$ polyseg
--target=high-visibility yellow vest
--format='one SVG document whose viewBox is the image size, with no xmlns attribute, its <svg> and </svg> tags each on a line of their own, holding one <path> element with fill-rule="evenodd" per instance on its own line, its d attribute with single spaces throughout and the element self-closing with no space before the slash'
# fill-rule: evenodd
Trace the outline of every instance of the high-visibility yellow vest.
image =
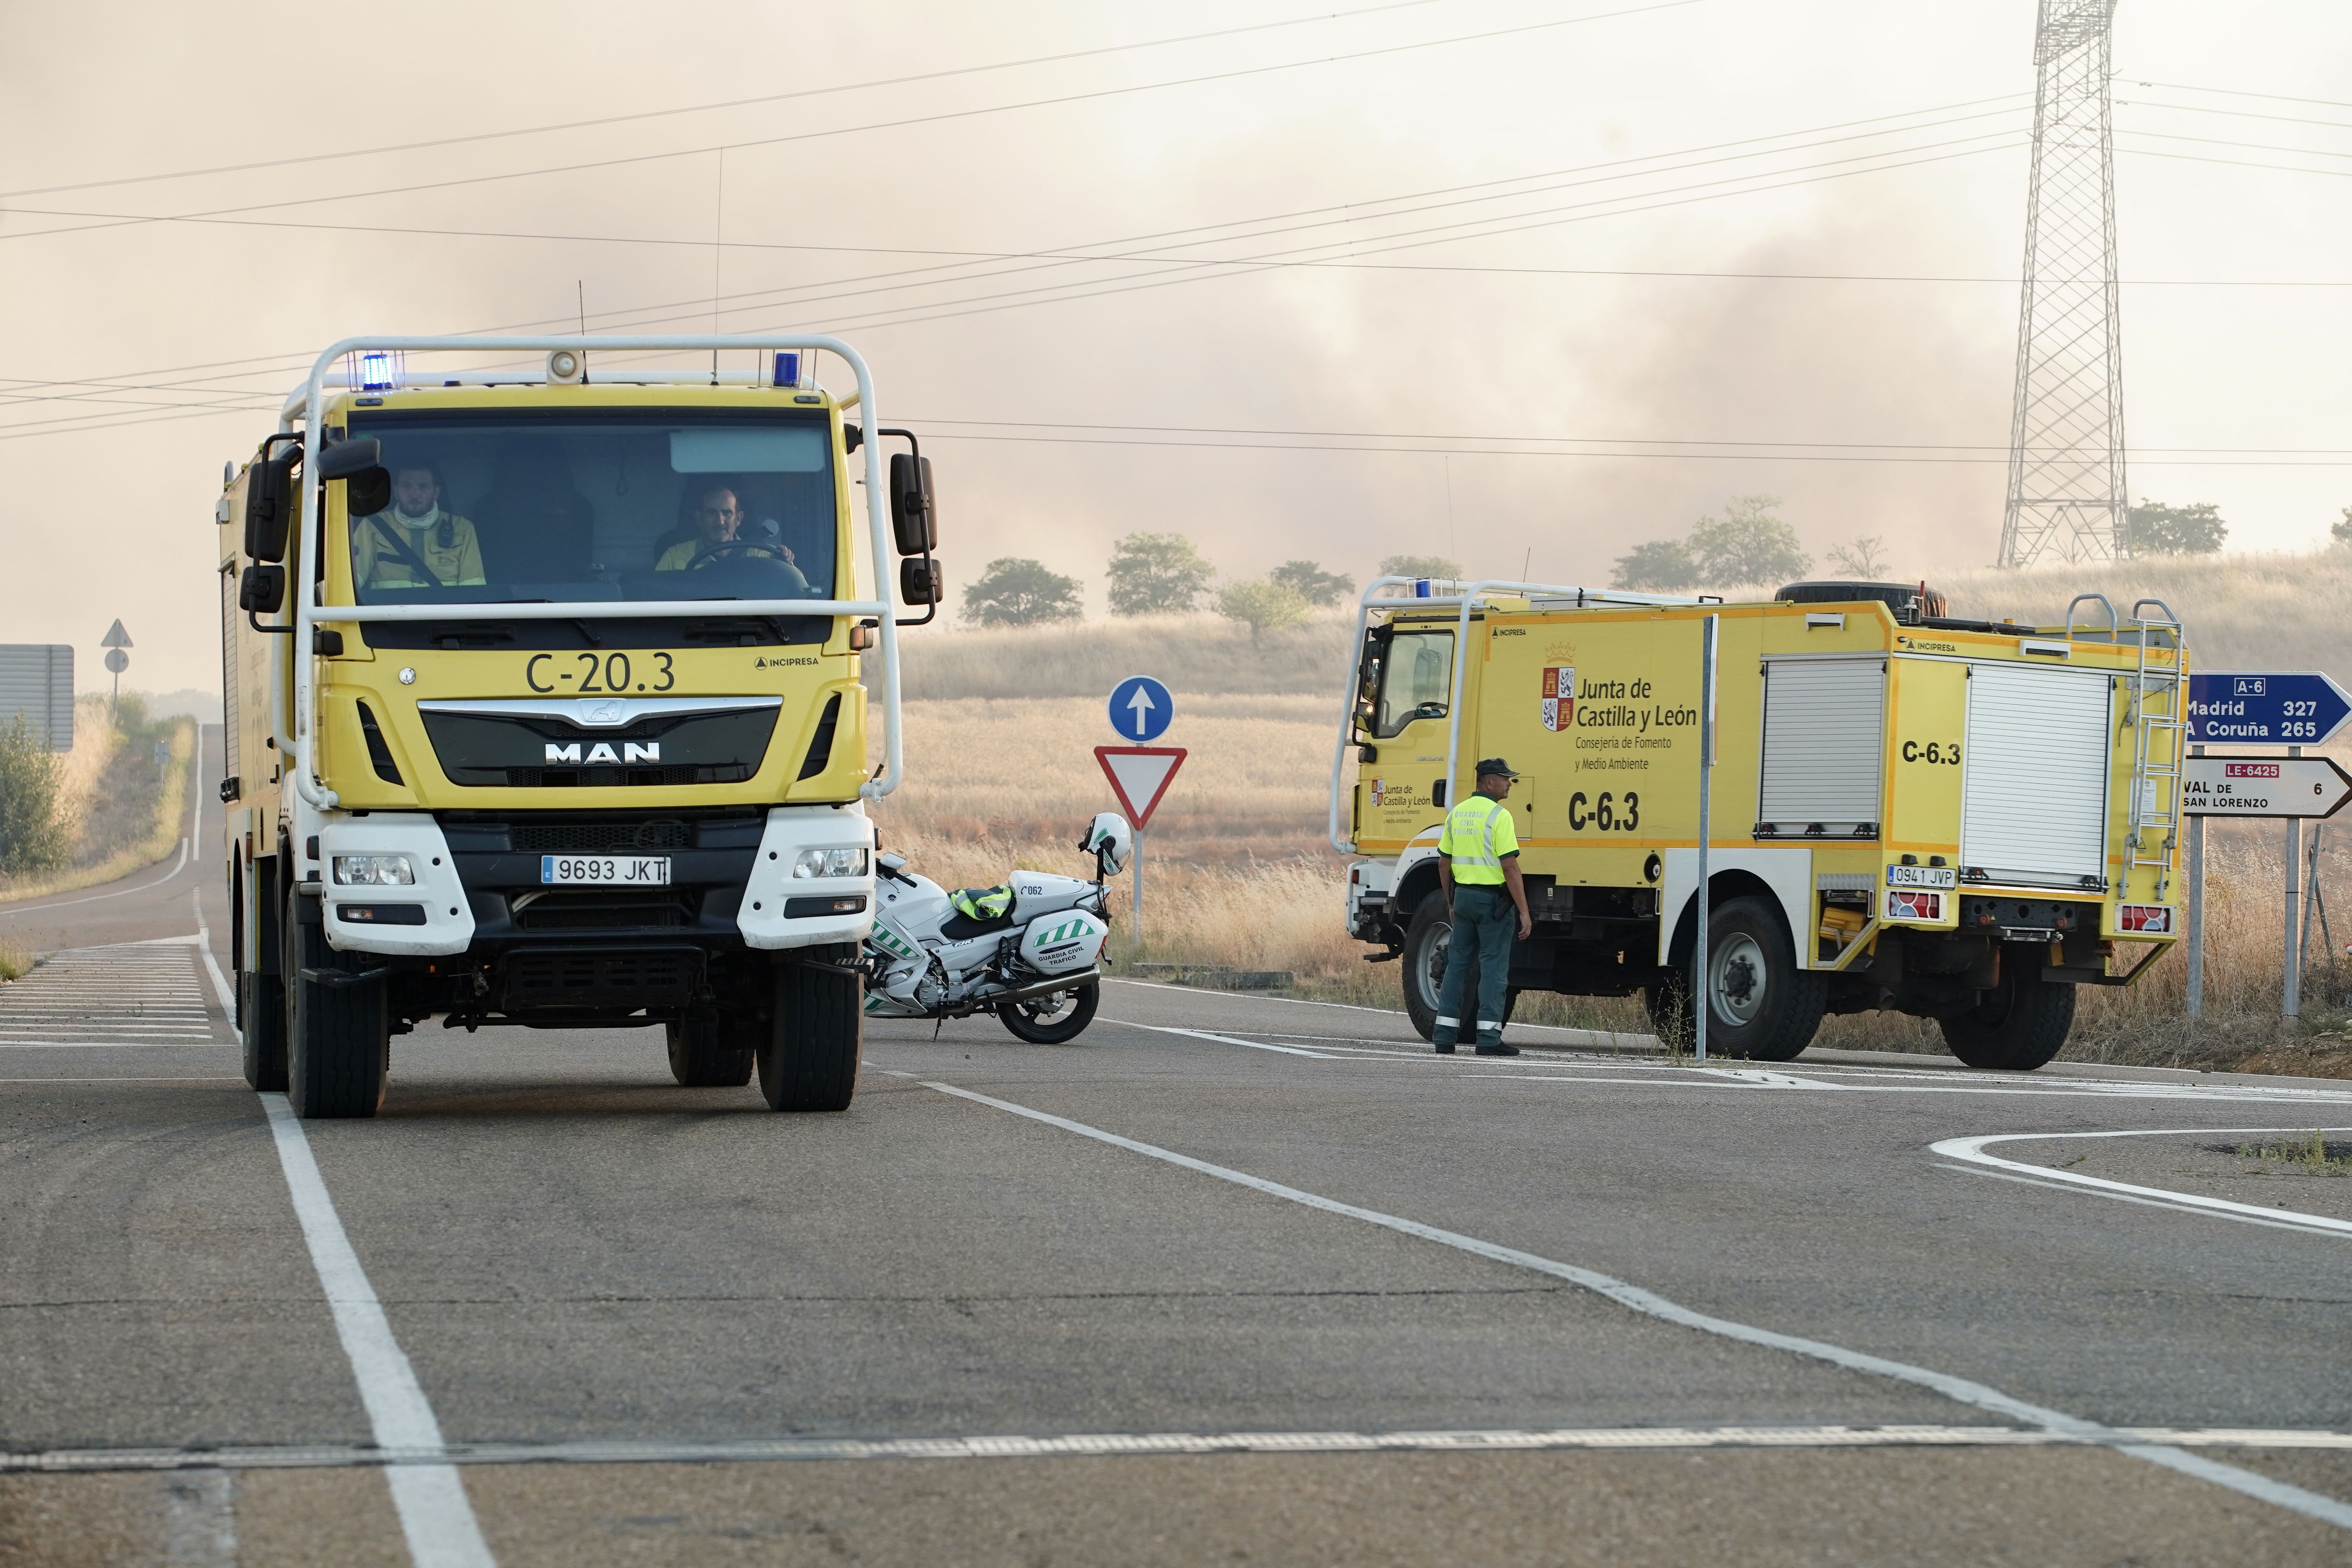
<svg viewBox="0 0 2352 1568">
<path fill-rule="evenodd" d="M 1437 848 L 1451 859 L 1453 880 L 1463 885 L 1502 885 L 1505 880 L 1501 859 L 1518 851 L 1515 824 L 1505 803 L 1485 794 L 1473 794 L 1450 810 Z"/>
</svg>

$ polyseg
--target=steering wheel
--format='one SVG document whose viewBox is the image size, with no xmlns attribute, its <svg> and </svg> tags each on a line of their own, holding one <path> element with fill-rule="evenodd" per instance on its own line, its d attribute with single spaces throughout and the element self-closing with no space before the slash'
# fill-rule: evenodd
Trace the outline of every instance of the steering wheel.
<svg viewBox="0 0 2352 1568">
<path fill-rule="evenodd" d="M 707 546 L 698 552 L 687 563 L 686 570 L 701 570 L 720 560 L 739 555 L 750 558 L 765 558 L 790 564 L 790 558 L 780 546 L 755 541 L 733 540 Z"/>
</svg>

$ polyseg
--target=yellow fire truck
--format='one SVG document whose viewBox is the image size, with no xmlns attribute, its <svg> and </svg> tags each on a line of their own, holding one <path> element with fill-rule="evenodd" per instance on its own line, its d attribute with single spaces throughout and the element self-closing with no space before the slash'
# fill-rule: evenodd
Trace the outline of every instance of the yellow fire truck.
<svg viewBox="0 0 2352 1568">
<path fill-rule="evenodd" d="M 1331 837 L 1351 864 L 1346 907 L 1349 933 L 1401 961 L 1405 1005 L 1424 1038 L 1432 1034 L 1451 917 L 1437 891 L 1435 844 L 1446 805 L 1475 786 L 1474 762 L 1499 753 L 1524 774 L 1509 796 L 1536 929 L 1512 951 L 1509 988 L 1643 998 L 1662 1030 L 1705 1005 L 1711 1048 L 1733 1057 L 1787 1061 L 1809 1045 L 1823 1015 L 1887 1008 L 1937 1020 L 1953 1054 L 1973 1066 L 2031 1070 L 2057 1054 L 2071 1026 L 2077 984 L 2128 984 L 2176 940 L 2180 765 L 2188 658 L 2177 616 L 2152 599 L 2121 617 L 2101 595 L 2078 596 L 2060 627 L 1954 620 L 1925 585 L 1798 583 L 1769 603 L 1731 604 L 1523 584 L 1389 580 L 1369 588 L 1359 610 L 1351 692 L 1332 765 Z M 1709 773 L 1707 974 L 1696 978 L 1703 626 L 1718 626 L 1716 759 Z M 2116 973 L 2116 942 L 2156 944 Z"/>
<path fill-rule="evenodd" d="M 246 1078 L 257 1089 L 284 1089 L 303 1117 L 372 1115 L 383 1095 L 391 1037 L 424 1023 L 574 1027 L 667 1026 L 670 1068 L 681 1084 L 759 1084 L 773 1110 L 840 1110 L 853 1097 L 863 1029 L 858 952 L 874 919 L 874 834 L 864 806 L 903 778 L 897 629 L 931 618 L 940 594 L 929 466 L 909 432 L 880 429 L 866 361 L 832 337 L 353 338 L 323 351 L 251 461 L 228 472 L 217 508 L 227 734 L 226 864 Z M 867 658 L 883 723 L 883 766 L 867 776 Z M 854 374 L 855 392 L 836 397 L 815 374 L 827 353 Z M 678 350 L 711 356 L 708 370 L 629 369 Z"/>
</svg>

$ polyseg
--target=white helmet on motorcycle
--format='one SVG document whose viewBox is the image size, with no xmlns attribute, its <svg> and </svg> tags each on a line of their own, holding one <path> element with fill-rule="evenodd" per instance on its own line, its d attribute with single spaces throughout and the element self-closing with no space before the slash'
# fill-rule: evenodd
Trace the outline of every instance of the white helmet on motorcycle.
<svg viewBox="0 0 2352 1568">
<path fill-rule="evenodd" d="M 1098 857 L 1098 862 L 1105 875 L 1116 875 L 1124 870 L 1132 853 L 1133 831 L 1120 814 L 1106 812 L 1097 815 L 1079 843 L 1081 848 Z"/>
</svg>

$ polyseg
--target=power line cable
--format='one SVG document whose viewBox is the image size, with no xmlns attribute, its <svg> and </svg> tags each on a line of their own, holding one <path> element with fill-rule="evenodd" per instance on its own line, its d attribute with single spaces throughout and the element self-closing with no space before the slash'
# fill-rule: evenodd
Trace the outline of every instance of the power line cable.
<svg viewBox="0 0 2352 1568">
<path fill-rule="evenodd" d="M 1884 133 L 1935 128 L 1978 116 L 1951 114 L 1988 104 L 2021 100 L 2024 95 L 2012 93 L 1898 113 L 1745 138 L 1676 151 L 1456 185 L 1429 188 L 1393 195 L 1105 239 L 1045 254 L 1076 259 L 1118 259 L 1118 256 L 1089 256 L 1107 247 L 1179 240 L 1187 236 L 1249 237 L 1242 235 L 1219 236 L 1218 231 L 1245 229 L 1319 214 L 1336 214 L 1351 220 L 1372 215 L 1372 209 L 1438 196 L 1651 164 L 1650 174 L 1671 173 L 1717 161 L 1699 156 L 1773 142 L 1790 143 L 1778 152 L 1797 152 L 1853 138 L 1827 134 L 1906 120 L 1923 121 L 1912 126 L 1892 126 Z M 260 367 L 251 374 L 264 374 L 309 362 L 308 353 L 290 353 L 111 374 L 98 379 L 122 381 L 194 370 L 226 371 L 243 364 Z M 956 263 L 747 291 L 732 296 L 738 301 L 805 289 L 929 271 L 947 272 L 972 263 Z M 706 298 L 594 312 L 600 323 L 611 323 L 651 310 L 686 309 L 700 312 L 713 302 Z M 569 314 L 480 329 L 489 332 L 509 331 L 572 320 Z M 20 388 L 80 384 L 19 380 Z"/>
<path fill-rule="evenodd" d="M 367 191 L 289 198 L 173 215 L 144 215 L 132 218 L 25 231 L 0 239 L 17 240 L 131 226 L 187 217 L 214 217 L 446 189 L 713 154 L 721 151 L 784 145 L 874 131 L 942 123 L 1022 110 L 1057 106 L 1378 58 L 1456 45 L 1481 42 L 1702 4 L 1711 0 L 1657 0 L 1653 4 L 1443 38 L 1194 76 L 847 126 L 819 129 L 769 137 L 740 139 L 688 149 L 578 162 L 554 166 L 406 184 Z"/>
<path fill-rule="evenodd" d="M 758 96 L 398 143 L 20 189 L 0 193 L 0 200 L 284 168 L 366 157 L 382 156 L 775 104 L 866 90 L 916 84 L 1224 38 L 1290 27 L 1349 20 L 1451 2 L 1447 0 L 1391 0 L 1391 4 L 1260 23 L 1175 37 Z"/>
</svg>

